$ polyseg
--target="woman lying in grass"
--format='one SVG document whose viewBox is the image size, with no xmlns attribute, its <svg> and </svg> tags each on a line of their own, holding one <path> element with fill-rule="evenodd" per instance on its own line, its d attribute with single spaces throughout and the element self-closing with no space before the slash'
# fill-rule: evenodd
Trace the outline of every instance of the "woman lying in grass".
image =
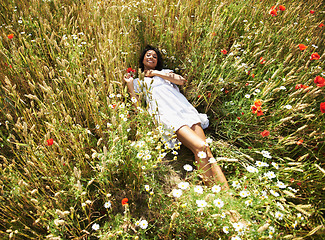
<svg viewBox="0 0 325 240">
<path fill-rule="evenodd" d="M 177 139 L 194 153 L 195 159 L 198 164 L 198 168 L 203 172 L 203 180 L 206 184 L 211 183 L 216 181 L 222 184 L 224 189 L 228 189 L 228 183 L 220 167 L 214 162 L 215 160 L 206 142 L 206 138 L 202 128 L 206 128 L 209 122 L 206 114 L 201 114 L 193 107 L 179 90 L 177 85 L 182 85 L 188 81 L 182 77 L 167 69 L 163 69 L 163 62 L 161 54 L 158 49 L 147 46 L 142 53 L 139 60 L 140 67 L 144 75 L 144 80 L 134 79 L 129 73 L 123 78 L 127 85 L 132 98 L 138 100 L 137 93 L 141 92 L 145 93 L 147 102 L 149 107 L 148 109 L 151 114 L 156 117 L 157 121 L 165 130 L 176 133 Z M 169 148 L 174 146 L 172 141 L 169 141 Z"/>
</svg>

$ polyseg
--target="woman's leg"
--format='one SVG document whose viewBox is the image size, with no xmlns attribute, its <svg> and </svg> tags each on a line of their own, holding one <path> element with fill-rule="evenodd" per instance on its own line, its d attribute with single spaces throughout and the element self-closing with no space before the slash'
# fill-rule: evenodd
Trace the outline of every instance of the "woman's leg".
<svg viewBox="0 0 325 240">
<path fill-rule="evenodd" d="M 223 188 L 225 189 L 229 189 L 228 183 L 225 176 L 224 176 L 223 172 L 220 167 L 217 163 L 209 163 L 209 164 L 211 168 L 212 174 L 214 176 L 215 180 L 221 183 L 223 183 Z M 200 123 L 196 124 L 194 124 L 191 128 L 204 142 L 206 141 L 206 137 Z M 208 148 L 207 146 L 206 151 L 208 158 L 212 158 L 213 156 L 211 152 L 209 146 Z"/>
<path fill-rule="evenodd" d="M 205 139 L 205 135 L 202 128 L 199 124 L 195 124 L 191 128 L 185 125 L 179 129 L 176 133 L 178 139 L 195 154 L 195 159 L 198 164 L 199 169 L 203 171 L 203 177 L 205 182 L 210 182 L 215 180 L 219 182 L 224 184 L 223 186 L 224 190 L 229 188 L 225 177 L 220 167 L 216 164 L 210 164 L 208 160 L 209 158 L 213 157 L 211 152 L 208 146 L 206 146 Z M 197 156 L 200 151 L 206 151 L 207 157 L 202 159 Z"/>
</svg>

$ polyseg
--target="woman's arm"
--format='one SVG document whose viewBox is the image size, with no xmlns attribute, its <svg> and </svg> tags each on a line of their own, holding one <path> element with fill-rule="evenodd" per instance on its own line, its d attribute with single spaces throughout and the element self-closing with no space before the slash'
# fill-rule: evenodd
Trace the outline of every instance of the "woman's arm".
<svg viewBox="0 0 325 240">
<path fill-rule="evenodd" d="M 139 98 L 136 94 L 134 88 L 134 83 L 133 85 L 134 78 L 128 73 L 124 78 L 124 80 L 127 84 L 128 88 L 131 98 L 132 101 L 136 108 L 138 105 Z"/>
<path fill-rule="evenodd" d="M 173 73 L 169 73 L 157 70 L 145 70 L 144 72 L 146 77 L 150 77 L 157 76 L 169 81 L 178 85 L 184 85 L 187 80 L 180 75 Z"/>
</svg>

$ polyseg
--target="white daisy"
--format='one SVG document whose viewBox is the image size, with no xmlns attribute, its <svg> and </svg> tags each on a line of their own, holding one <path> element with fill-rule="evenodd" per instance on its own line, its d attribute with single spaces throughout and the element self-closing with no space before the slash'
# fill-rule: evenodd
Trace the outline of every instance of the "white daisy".
<svg viewBox="0 0 325 240">
<path fill-rule="evenodd" d="M 227 234 L 229 233 L 229 227 L 228 226 L 224 226 L 223 228 L 223 232 Z"/>
<path fill-rule="evenodd" d="M 92 229 L 96 231 L 97 230 L 100 228 L 99 224 L 95 223 L 92 225 Z"/>
<path fill-rule="evenodd" d="M 239 194 L 240 196 L 244 198 L 245 197 L 249 196 L 250 194 L 248 191 L 244 190 L 242 190 Z"/>
<path fill-rule="evenodd" d="M 220 199 L 217 199 L 213 201 L 214 205 L 219 208 L 222 208 L 224 206 L 224 202 Z"/>
<path fill-rule="evenodd" d="M 279 169 L 279 165 L 277 163 L 273 162 L 271 163 L 274 168 Z"/>
<path fill-rule="evenodd" d="M 201 208 L 205 207 L 207 204 L 208 203 L 204 200 L 196 200 L 197 206 Z"/>
<path fill-rule="evenodd" d="M 213 193 L 217 193 L 221 191 L 221 187 L 218 185 L 214 185 L 211 189 Z"/>
<path fill-rule="evenodd" d="M 206 140 L 206 143 L 211 144 L 213 141 L 209 136 Z"/>
<path fill-rule="evenodd" d="M 146 229 L 148 226 L 148 222 L 145 220 L 141 220 L 139 223 L 140 228 L 142 229 Z"/>
<path fill-rule="evenodd" d="M 216 161 L 216 159 L 212 157 L 208 160 L 210 164 L 217 162 Z"/>
<path fill-rule="evenodd" d="M 268 151 L 263 150 L 262 152 L 261 150 L 262 155 L 267 158 L 271 159 L 272 157 Z"/>
<path fill-rule="evenodd" d="M 207 156 L 205 152 L 201 151 L 200 151 L 197 156 L 200 158 L 206 158 L 206 156 Z"/>
<path fill-rule="evenodd" d="M 144 185 L 146 191 L 149 191 L 150 190 L 150 186 L 148 185 Z"/>
<path fill-rule="evenodd" d="M 258 171 L 258 169 L 252 166 L 247 166 L 246 169 L 247 171 L 253 173 L 257 173 Z"/>
<path fill-rule="evenodd" d="M 238 236 L 234 236 L 230 239 L 233 240 L 240 240 L 242 239 Z"/>
<path fill-rule="evenodd" d="M 284 214 L 278 211 L 278 212 L 275 213 L 275 218 L 280 220 L 284 220 L 283 219 Z"/>
<path fill-rule="evenodd" d="M 172 193 L 174 197 L 179 198 L 182 194 L 182 190 L 180 189 L 173 189 Z"/>
<path fill-rule="evenodd" d="M 286 188 L 286 186 L 283 182 L 279 181 L 277 183 L 277 187 L 281 188 L 282 189 Z"/>
<path fill-rule="evenodd" d="M 233 181 L 232 186 L 233 187 L 237 189 L 240 188 L 241 185 L 240 185 L 239 181 Z"/>
<path fill-rule="evenodd" d="M 203 193 L 203 187 L 198 185 L 194 187 L 194 192 L 201 194 Z"/>
<path fill-rule="evenodd" d="M 189 183 L 187 182 L 180 182 L 178 185 L 179 188 L 183 190 L 185 190 L 189 187 Z"/>
<path fill-rule="evenodd" d="M 252 96 L 249 94 L 247 94 L 246 93 L 245 98 L 249 98 L 248 99 Z"/>
<path fill-rule="evenodd" d="M 250 199 L 246 201 L 245 202 L 246 206 L 252 206 L 252 200 Z"/>
<path fill-rule="evenodd" d="M 276 176 L 274 172 L 273 171 L 269 171 L 266 173 L 264 173 L 264 176 L 271 180 L 271 179 L 276 178 Z"/>
<path fill-rule="evenodd" d="M 111 202 L 109 201 L 107 202 L 105 202 L 104 207 L 107 209 L 111 207 Z"/>
<path fill-rule="evenodd" d="M 278 197 L 281 195 L 277 192 L 273 190 L 270 190 L 270 192 L 273 196 Z"/>
<path fill-rule="evenodd" d="M 193 167 L 190 165 L 188 164 L 186 164 L 182 167 L 187 171 L 188 171 L 188 172 L 193 170 Z"/>
</svg>

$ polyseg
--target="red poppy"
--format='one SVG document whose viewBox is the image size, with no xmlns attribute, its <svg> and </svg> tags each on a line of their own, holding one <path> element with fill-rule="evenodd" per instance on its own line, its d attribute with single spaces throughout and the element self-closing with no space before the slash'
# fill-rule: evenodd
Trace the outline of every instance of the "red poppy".
<svg viewBox="0 0 325 240">
<path fill-rule="evenodd" d="M 298 182 L 297 185 L 300 186 L 301 186 L 301 182 Z"/>
<path fill-rule="evenodd" d="M 260 63 L 263 64 L 267 61 L 264 59 L 262 58 L 264 57 L 260 57 Z"/>
<path fill-rule="evenodd" d="M 128 205 L 128 198 L 123 198 L 121 202 L 123 206 L 126 205 Z"/>
<path fill-rule="evenodd" d="M 308 86 L 301 84 L 297 84 L 295 87 L 296 90 L 303 88 L 304 89 L 308 88 Z"/>
<path fill-rule="evenodd" d="M 47 145 L 49 146 L 53 145 L 54 140 L 51 138 L 47 140 Z"/>
<path fill-rule="evenodd" d="M 318 84 L 317 85 L 317 87 L 321 87 L 325 86 L 325 79 L 320 76 L 316 76 L 314 80 L 314 83 Z"/>
<path fill-rule="evenodd" d="M 223 49 L 221 51 L 225 56 L 227 54 L 227 50 Z"/>
<path fill-rule="evenodd" d="M 252 149 L 253 148 L 249 146 L 248 149 Z"/>
<path fill-rule="evenodd" d="M 244 112 L 240 113 L 243 115 L 244 115 Z"/>
<path fill-rule="evenodd" d="M 294 178 L 291 178 L 290 181 L 292 183 L 295 181 Z"/>
<path fill-rule="evenodd" d="M 310 10 L 310 13 L 313 14 L 316 12 L 314 10 Z"/>
<path fill-rule="evenodd" d="M 209 98 L 211 97 L 211 93 L 209 91 L 207 94 L 208 99 Z"/>
<path fill-rule="evenodd" d="M 202 96 L 203 95 L 198 95 L 199 100 Z"/>
<path fill-rule="evenodd" d="M 322 113 L 325 113 L 325 102 L 322 102 L 320 105 L 320 109 Z"/>
<path fill-rule="evenodd" d="M 255 76 L 254 74 L 251 75 L 253 79 Z"/>
<path fill-rule="evenodd" d="M 250 83 L 246 83 L 245 86 L 248 86 L 249 84 Z"/>
<path fill-rule="evenodd" d="M 217 34 L 214 32 L 211 33 L 212 36 L 216 36 Z"/>
<path fill-rule="evenodd" d="M 131 68 L 130 66 L 127 70 L 127 73 L 132 73 L 130 72 L 135 73 L 136 71 L 136 70 Z"/>
<path fill-rule="evenodd" d="M 317 53 L 313 53 L 311 56 L 310 60 L 319 60 L 320 59 L 320 55 Z"/>
<path fill-rule="evenodd" d="M 257 116 L 261 116 L 264 115 L 263 111 L 261 109 L 257 111 Z"/>
<path fill-rule="evenodd" d="M 322 23 L 317 27 L 322 28 L 324 25 L 324 23 Z"/>
<path fill-rule="evenodd" d="M 300 49 L 301 51 L 302 49 L 302 51 L 306 49 L 307 49 L 307 45 L 306 47 L 304 44 L 300 44 L 298 45 Z"/>
<path fill-rule="evenodd" d="M 270 135 L 270 132 L 267 130 L 265 130 L 259 134 L 263 135 L 262 136 L 262 137 L 266 137 Z"/>
<path fill-rule="evenodd" d="M 297 145 L 301 145 L 303 143 L 303 139 L 299 139 L 301 140 L 297 141 Z"/>
<path fill-rule="evenodd" d="M 276 6 L 272 6 L 270 12 L 268 13 L 272 15 L 270 16 L 274 16 L 272 17 L 277 16 L 277 11 L 278 9 L 274 7 Z"/>
<path fill-rule="evenodd" d="M 254 105 L 258 107 L 260 107 L 262 104 L 261 100 L 256 100 L 255 102 L 254 100 Z"/>
<path fill-rule="evenodd" d="M 12 39 L 14 36 L 14 34 L 9 34 L 7 37 L 10 39 Z"/>
<path fill-rule="evenodd" d="M 230 92 L 227 90 L 225 90 L 225 94 L 228 94 Z"/>
<path fill-rule="evenodd" d="M 285 11 L 286 7 L 285 9 L 285 6 L 281 5 L 279 6 L 279 10 L 284 11 Z"/>
</svg>

